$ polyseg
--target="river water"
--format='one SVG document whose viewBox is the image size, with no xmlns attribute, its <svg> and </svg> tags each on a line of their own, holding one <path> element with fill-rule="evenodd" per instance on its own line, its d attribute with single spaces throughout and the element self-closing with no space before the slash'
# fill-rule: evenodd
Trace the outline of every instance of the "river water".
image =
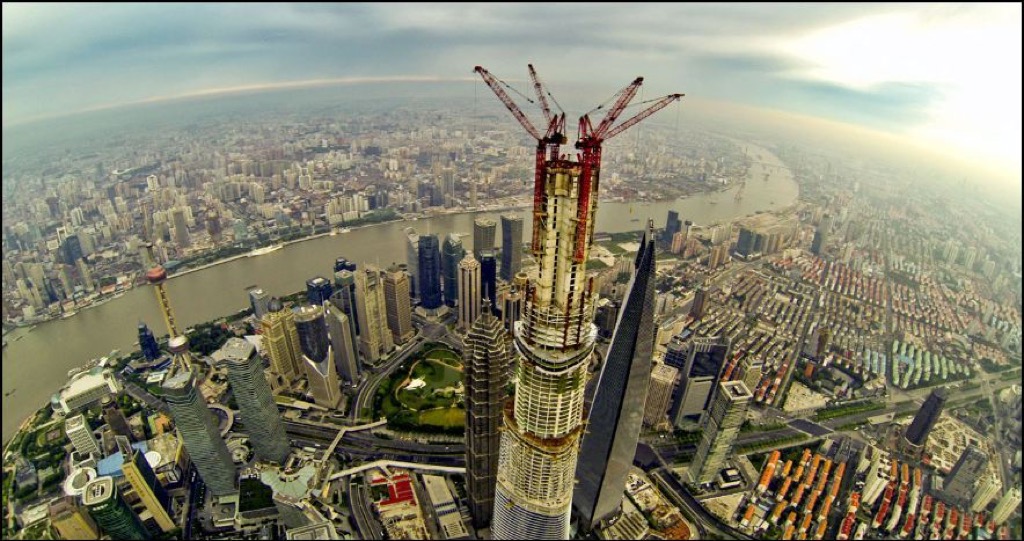
<svg viewBox="0 0 1024 541">
<path fill-rule="evenodd" d="M 411 225 L 420 234 L 472 233 L 475 214 L 466 213 L 368 226 L 346 233 L 291 244 L 267 255 L 239 259 L 169 279 L 166 284 L 180 329 L 227 315 L 249 306 L 245 287 L 255 283 L 273 295 L 283 295 L 304 289 L 306 279 L 319 275 L 330 277 L 336 257 L 345 257 L 358 263 L 378 263 L 382 266 L 406 261 L 406 238 L 402 231 Z M 48 403 L 49 397 L 67 381 L 67 371 L 115 349 L 128 353 L 137 339 L 137 323 L 144 320 L 158 336 L 165 332 L 152 287 L 135 287 L 120 298 L 97 307 L 86 309 L 71 318 L 39 324 L 34 330 L 18 329 L 7 336 L 9 344 L 2 354 L 3 420 L 3 441 L 12 436 L 21 422 L 37 409 Z M 701 225 L 726 222 L 762 211 L 780 210 L 796 202 L 798 185 L 776 156 L 762 148 L 746 142 L 747 150 L 761 157 L 750 166 L 746 189 L 740 202 L 733 199 L 737 184 L 727 191 L 653 203 L 602 202 L 597 209 L 596 231 L 610 233 L 642 230 L 647 218 L 653 218 L 657 227 L 663 227 L 668 210 L 678 210 L 680 218 Z M 530 239 L 530 210 L 515 211 L 524 217 L 524 239 Z M 471 238 L 466 237 L 463 244 L 471 247 Z M 497 220 L 499 213 L 484 213 Z M 501 244 L 500 230 L 495 241 Z"/>
</svg>

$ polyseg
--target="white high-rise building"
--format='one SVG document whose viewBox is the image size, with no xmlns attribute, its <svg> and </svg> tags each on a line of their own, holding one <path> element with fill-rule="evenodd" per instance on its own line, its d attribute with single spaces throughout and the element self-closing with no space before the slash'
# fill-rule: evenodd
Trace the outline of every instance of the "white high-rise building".
<svg viewBox="0 0 1024 541">
<path fill-rule="evenodd" d="M 349 321 L 349 316 L 332 303 L 326 306 L 329 335 L 332 346 L 333 361 L 338 374 L 349 384 L 356 384 L 359 380 L 359 367 L 358 356 L 352 331 L 352 326 Z"/>
<path fill-rule="evenodd" d="M 985 475 L 978 483 L 975 493 L 971 503 L 971 512 L 978 513 L 986 509 L 991 502 L 998 496 L 1001 489 L 1001 483 L 998 477 L 993 475 Z"/>
<path fill-rule="evenodd" d="M 383 281 L 380 271 L 372 265 L 365 265 L 363 269 L 359 269 L 355 272 L 358 327 L 360 331 L 359 348 L 366 362 L 373 365 L 378 362 L 394 348 L 393 338 L 387 323 L 387 312 Z"/>
<path fill-rule="evenodd" d="M 667 414 L 672 394 L 679 372 L 677 368 L 661 363 L 656 363 L 652 371 L 650 385 L 644 415 L 644 424 L 653 427 L 667 425 Z"/>
<path fill-rule="evenodd" d="M 458 265 L 458 289 L 459 293 L 458 312 L 458 327 L 463 330 L 468 330 L 480 315 L 481 301 L 481 265 L 474 257 L 471 251 L 466 256 Z"/>
<path fill-rule="evenodd" d="M 101 456 L 101 450 L 99 445 L 83 415 L 81 414 L 71 417 L 65 419 L 65 430 L 66 434 L 72 443 L 76 451 L 83 455 L 94 453 L 98 456 Z"/>
<path fill-rule="evenodd" d="M 1010 518 L 1022 501 L 1022 494 L 1020 488 L 1014 486 L 1003 494 L 996 506 L 991 519 L 998 525 L 1005 523 Z"/>
</svg>

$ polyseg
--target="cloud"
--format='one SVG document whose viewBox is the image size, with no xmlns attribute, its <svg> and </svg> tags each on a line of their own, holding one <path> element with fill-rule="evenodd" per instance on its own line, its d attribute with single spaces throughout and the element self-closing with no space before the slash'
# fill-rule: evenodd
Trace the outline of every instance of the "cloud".
<svg viewBox="0 0 1024 541">
<path fill-rule="evenodd" d="M 1020 163 L 1020 6 L 916 5 L 619 4 L 93 4 L 47 5 L 3 3 L 3 125 L 77 111 L 231 88 L 277 88 L 313 80 L 392 77 L 464 78 L 479 63 L 505 79 L 523 81 L 526 63 L 531 61 L 568 110 L 584 111 L 638 75 L 644 75 L 646 97 L 674 92 L 832 118 L 988 153 L 1003 140 L 998 152 Z"/>
</svg>

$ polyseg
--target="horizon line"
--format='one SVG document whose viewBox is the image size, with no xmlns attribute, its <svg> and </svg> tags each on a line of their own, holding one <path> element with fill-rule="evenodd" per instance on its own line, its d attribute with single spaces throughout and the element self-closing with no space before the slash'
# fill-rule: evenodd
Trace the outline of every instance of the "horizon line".
<svg viewBox="0 0 1024 541">
<path fill-rule="evenodd" d="M 368 84 L 396 82 L 401 83 L 427 83 L 472 82 L 478 80 L 472 76 L 460 77 L 446 77 L 431 75 L 399 75 L 395 76 L 361 76 L 334 78 L 244 84 L 233 86 L 208 88 L 170 95 L 161 95 L 125 102 L 103 104 L 67 112 L 45 114 L 33 116 L 11 122 L 2 122 L 3 129 L 49 120 L 76 115 L 139 105 L 144 105 L 190 99 L 253 92 L 261 92 L 286 89 L 320 87 L 320 86 Z"/>
</svg>

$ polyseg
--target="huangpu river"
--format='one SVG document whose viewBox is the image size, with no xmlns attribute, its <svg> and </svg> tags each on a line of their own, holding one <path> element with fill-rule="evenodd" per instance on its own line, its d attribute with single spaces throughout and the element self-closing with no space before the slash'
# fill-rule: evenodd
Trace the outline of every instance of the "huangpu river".
<svg viewBox="0 0 1024 541">
<path fill-rule="evenodd" d="M 257 257 L 245 257 L 169 279 L 166 284 L 180 329 L 237 312 L 248 306 L 247 286 L 255 284 L 272 294 L 280 296 L 304 289 L 306 279 L 319 275 L 330 278 L 336 257 L 344 257 L 357 263 L 389 264 L 406 262 L 406 227 L 412 227 L 420 234 L 472 233 L 474 218 L 485 215 L 497 220 L 501 213 L 487 212 L 444 215 L 412 221 L 393 222 L 359 228 L 347 233 L 290 244 L 277 251 Z M 39 324 L 32 330 L 20 328 L 7 335 L 9 346 L 2 352 L 3 400 L 3 441 L 7 441 L 26 417 L 49 402 L 49 397 L 67 381 L 67 371 L 116 349 L 129 353 L 137 339 L 137 322 L 144 321 L 158 336 L 165 332 L 153 289 L 140 286 L 105 304 L 79 311 L 75 316 Z M 739 184 L 735 183 L 726 191 L 652 203 L 602 202 L 598 205 L 596 231 L 610 233 L 642 230 L 648 218 L 654 219 L 656 226 L 663 228 L 668 210 L 678 210 L 680 218 L 701 225 L 724 223 L 762 211 L 780 210 L 795 203 L 799 189 L 789 170 L 771 152 L 746 142 L 748 150 L 761 157 L 751 165 L 742 200 L 733 200 Z M 524 218 L 524 239 L 530 239 L 530 209 L 513 210 Z M 500 224 L 496 242 L 501 243 Z M 465 238 L 464 243 L 471 247 L 471 238 Z"/>
</svg>

